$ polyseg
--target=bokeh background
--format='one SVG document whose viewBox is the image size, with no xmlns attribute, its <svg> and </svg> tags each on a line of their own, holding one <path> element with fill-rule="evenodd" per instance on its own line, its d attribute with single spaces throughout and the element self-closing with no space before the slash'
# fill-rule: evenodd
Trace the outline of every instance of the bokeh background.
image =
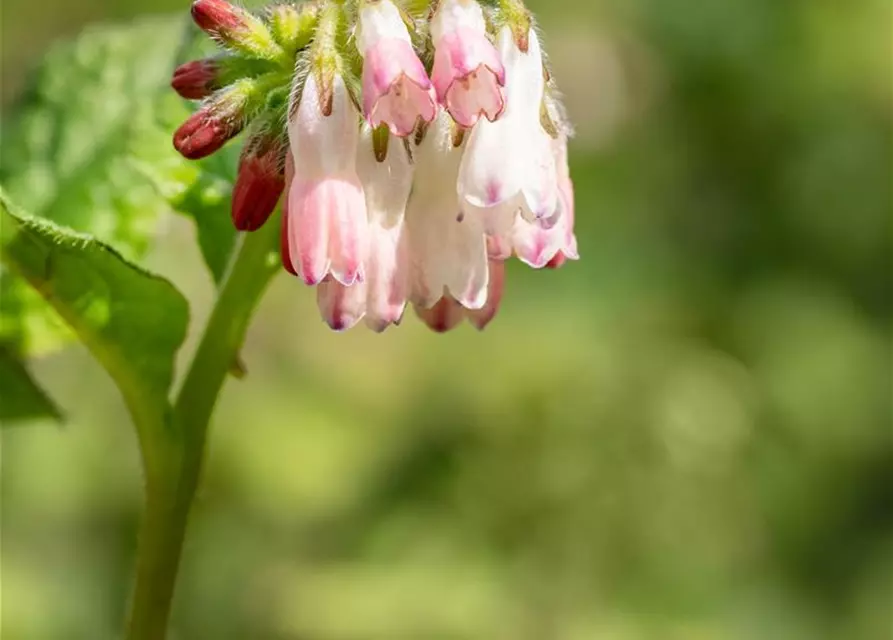
<svg viewBox="0 0 893 640">
<path fill-rule="evenodd" d="M 529 0 L 544 26 L 545 42 L 579 134 L 571 147 L 582 260 L 553 273 L 511 265 L 503 311 L 484 334 L 465 326 L 446 336 L 432 334 L 413 318 L 381 337 L 361 329 L 334 335 L 318 320 L 313 293 L 285 276 L 276 279 L 252 326 L 244 356 L 250 376 L 228 382 L 214 422 L 205 478 L 191 524 L 173 618 L 174 638 L 290 640 L 797 640 L 890 638 L 893 577 L 893 450 L 891 446 L 891 236 L 893 168 L 892 18 L 889 0 Z M 29 424 L 2 431 L 2 636 L 4 640 L 117 638 L 125 616 L 142 495 L 135 438 L 113 384 L 81 348 L 36 361 L 35 373 L 71 416 L 68 425 Z M 51 41 L 73 36 L 89 21 L 128 21 L 139 14 L 188 10 L 186 0 L 2 0 L 2 105 L 8 110 Z M 172 218 L 147 263 L 180 284 L 193 300 L 194 332 L 206 315 L 214 292 L 187 221 Z"/>
</svg>

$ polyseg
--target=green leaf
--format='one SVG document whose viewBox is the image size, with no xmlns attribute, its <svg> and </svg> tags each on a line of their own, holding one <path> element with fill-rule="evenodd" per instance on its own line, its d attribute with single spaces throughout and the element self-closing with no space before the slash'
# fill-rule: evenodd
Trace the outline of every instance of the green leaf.
<svg viewBox="0 0 893 640">
<path fill-rule="evenodd" d="M 0 426 L 4 427 L 21 420 L 40 418 L 51 418 L 57 420 L 61 420 L 61 413 L 55 405 L 33 379 L 25 366 L 21 361 L 11 350 L 0 346 Z"/>
<path fill-rule="evenodd" d="M 0 255 L 5 265 L 29 283 L 65 321 L 115 380 L 135 417 L 169 406 L 168 394 L 173 378 L 175 356 L 185 338 L 189 314 L 186 300 L 171 283 L 130 263 L 111 247 L 88 236 L 26 214 L 12 205 L 0 188 Z"/>
<path fill-rule="evenodd" d="M 181 13 L 175 17 L 150 18 L 125 26 L 87 28 L 76 40 L 53 47 L 32 79 L 31 86 L 3 126 L 3 143 L 0 149 L 0 180 L 13 200 L 35 215 L 98 238 L 129 260 L 139 260 L 154 239 L 161 216 L 175 209 L 192 217 L 196 223 L 199 246 L 216 281 L 222 277 L 237 237 L 229 218 L 229 193 L 237 165 L 238 148 L 228 148 L 219 157 L 200 162 L 185 161 L 173 148 L 171 138 L 176 127 L 187 118 L 193 106 L 177 97 L 169 85 L 171 74 L 185 48 L 193 46 L 196 30 Z M 0 343 L 21 354 L 46 353 L 72 337 L 21 280 L 6 273 L 0 282 L 0 295 L 4 302 L 0 317 Z"/>
<path fill-rule="evenodd" d="M 197 238 L 204 260 L 216 284 L 222 280 L 236 243 L 237 233 L 230 217 L 231 198 L 240 152 L 237 142 L 233 142 L 215 155 L 199 161 L 186 160 L 166 147 L 161 147 L 163 152 L 152 158 L 145 150 L 137 165 L 141 173 L 176 212 L 192 219 L 196 226 Z M 160 127 L 166 134 L 166 145 L 170 147 L 170 135 L 190 114 L 187 104 L 175 94 L 159 96 L 156 113 L 160 122 L 167 123 Z M 144 149 L 158 149 L 158 145 L 146 145 Z"/>
</svg>

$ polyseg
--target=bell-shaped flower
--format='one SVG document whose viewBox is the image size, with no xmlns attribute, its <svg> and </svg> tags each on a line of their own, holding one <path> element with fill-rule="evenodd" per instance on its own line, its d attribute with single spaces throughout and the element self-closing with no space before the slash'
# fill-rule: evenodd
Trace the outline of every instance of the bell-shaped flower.
<svg viewBox="0 0 893 640">
<path fill-rule="evenodd" d="M 364 59 L 363 70 L 363 108 L 366 119 L 373 128 L 385 123 L 393 135 L 406 136 L 412 132 L 419 121 L 429 122 L 435 117 L 436 107 L 433 87 L 422 63 L 413 48 L 408 30 L 399 11 L 391 0 L 367 0 L 361 5 L 356 36 L 357 48 Z"/>
<path fill-rule="evenodd" d="M 468 128 L 472 127 L 482 115 L 492 122 L 502 114 L 505 104 L 502 88 L 505 83 L 505 70 L 495 46 L 487 39 L 485 22 L 481 7 L 476 0 L 441 0 L 430 22 L 432 40 L 435 51 L 432 77 L 438 100 L 458 124 Z"/>
<path fill-rule="evenodd" d="M 506 216 L 487 219 L 487 211 L 475 210 L 475 214 L 485 218 L 484 227 L 488 235 L 488 253 L 492 259 L 507 259 L 513 252 L 523 262 L 535 268 L 561 266 L 567 259 L 578 260 L 577 243 L 574 233 L 574 204 L 573 187 L 567 167 L 567 136 L 563 133 L 551 144 L 553 157 L 558 171 L 558 208 L 551 218 L 539 220 L 529 220 L 519 214 L 515 214 L 510 225 L 506 225 Z"/>
<path fill-rule="evenodd" d="M 402 319 L 407 300 L 409 280 L 409 239 L 404 227 L 404 214 L 412 184 L 413 170 L 406 147 L 399 141 L 392 140 L 385 159 L 379 163 L 373 152 L 371 131 L 365 127 L 358 150 L 357 169 L 364 188 L 369 226 L 369 243 L 367 257 L 364 267 L 365 280 L 347 287 L 335 281 L 325 281 L 319 285 L 318 300 L 321 312 L 328 325 L 337 330 L 348 329 L 364 317 L 367 326 L 379 333 Z"/>
<path fill-rule="evenodd" d="M 391 324 L 398 323 L 403 314 L 408 296 L 409 276 L 409 237 L 405 227 L 405 214 L 414 174 L 407 147 L 402 140 L 392 139 L 387 149 L 387 155 L 381 162 L 374 156 L 370 132 L 364 130 L 364 137 L 358 152 L 358 171 L 364 187 L 369 225 L 369 250 L 365 267 L 367 292 L 366 325 L 377 331 L 382 331 Z"/>
<path fill-rule="evenodd" d="M 540 116 L 545 86 L 541 48 L 535 30 L 530 29 L 526 39 L 526 52 L 520 48 L 510 28 L 506 25 L 498 34 L 497 47 L 506 70 L 506 101 L 504 113 L 496 122 L 480 121 L 474 128 L 467 143 L 459 174 L 458 189 L 461 198 L 474 207 L 490 209 L 490 216 L 507 216 L 510 223 L 519 208 L 528 219 L 547 219 L 554 215 L 558 205 L 556 169 L 550 146 L 551 139 L 542 126 Z"/>
<path fill-rule="evenodd" d="M 411 300 L 421 308 L 430 308 L 446 294 L 452 295 L 464 308 L 480 309 L 486 303 L 488 275 L 486 243 L 482 226 L 478 216 L 465 216 L 456 193 L 456 177 L 462 153 L 461 147 L 456 147 L 453 132 L 454 124 L 445 111 L 441 111 L 415 152 L 415 185 L 407 207 L 406 222 L 409 232 L 411 251 Z"/>
<path fill-rule="evenodd" d="M 295 174 L 288 192 L 288 237 L 290 258 L 295 272 L 308 284 L 317 285 L 329 274 L 340 284 L 350 285 L 362 278 L 368 234 L 364 194 L 356 169 L 356 157 L 359 132 L 357 116 L 342 77 L 335 75 L 323 90 L 315 73 L 309 73 L 298 104 L 292 106 L 288 129 Z"/>
</svg>

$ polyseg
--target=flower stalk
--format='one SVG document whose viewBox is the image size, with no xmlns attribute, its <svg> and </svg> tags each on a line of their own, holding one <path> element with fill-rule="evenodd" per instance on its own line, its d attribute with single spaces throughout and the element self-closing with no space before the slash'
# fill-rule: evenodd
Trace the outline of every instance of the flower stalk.
<svg viewBox="0 0 893 640">
<path fill-rule="evenodd" d="M 144 439 L 151 438 L 152 442 L 141 442 L 146 483 L 146 503 L 139 538 L 136 585 L 132 598 L 127 640 L 164 640 L 167 629 L 176 579 L 185 538 L 188 519 L 202 471 L 208 426 L 218 397 L 232 365 L 237 359 L 250 318 L 266 287 L 277 270 L 271 267 L 270 254 L 276 250 L 277 237 L 274 224 L 264 230 L 243 236 L 236 257 L 224 282 L 172 410 L 139 429 Z"/>
</svg>

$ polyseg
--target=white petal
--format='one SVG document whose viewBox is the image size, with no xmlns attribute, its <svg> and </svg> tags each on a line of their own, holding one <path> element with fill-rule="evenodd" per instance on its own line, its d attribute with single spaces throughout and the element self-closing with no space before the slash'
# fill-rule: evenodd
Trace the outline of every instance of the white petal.
<svg viewBox="0 0 893 640">
<path fill-rule="evenodd" d="M 341 77 L 337 75 L 333 78 L 332 93 L 332 113 L 328 116 L 323 115 L 320 106 L 321 92 L 315 75 L 311 73 L 306 79 L 300 102 L 288 124 L 289 138 L 297 174 L 306 179 L 327 175 L 343 173 L 354 174 L 358 132 L 357 113 L 348 95 L 346 87 Z"/>
<path fill-rule="evenodd" d="M 443 34 L 452 31 L 465 27 L 481 32 L 485 32 L 486 25 L 481 7 L 476 0 L 441 0 L 436 12 L 429 23 L 433 42 L 436 48 Z"/>
<path fill-rule="evenodd" d="M 389 0 L 383 0 L 379 2 L 367 3 L 360 9 L 356 37 L 357 48 L 362 55 L 380 40 L 386 38 L 396 38 L 410 42 L 410 37 L 407 28 L 396 6 Z"/>
<path fill-rule="evenodd" d="M 557 181 L 550 139 L 540 124 L 540 106 L 544 89 L 541 51 L 535 31 L 531 30 L 528 37 L 528 52 L 519 51 L 510 29 L 506 27 L 500 31 L 497 44 L 506 72 L 506 104 L 501 118 L 495 122 L 479 121 L 472 131 L 462 160 L 457 187 L 461 199 L 477 208 L 498 207 L 505 213 L 506 207 L 512 214 L 519 205 L 530 219 L 552 216 L 557 206 Z"/>
</svg>

